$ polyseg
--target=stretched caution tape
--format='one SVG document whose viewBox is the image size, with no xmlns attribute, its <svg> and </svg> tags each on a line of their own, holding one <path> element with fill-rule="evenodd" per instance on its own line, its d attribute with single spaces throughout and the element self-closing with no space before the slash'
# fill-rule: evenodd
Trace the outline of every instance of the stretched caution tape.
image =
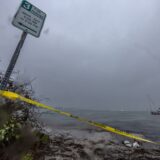
<svg viewBox="0 0 160 160">
<path fill-rule="evenodd" d="M 112 132 L 116 134 L 131 138 L 137 140 L 145 142 L 154 143 L 152 144 L 157 144 L 157 143 L 147 139 L 131 134 L 117 129 L 106 125 L 104 124 L 99 123 L 92 121 L 88 120 L 84 118 L 79 117 L 71 114 L 67 112 L 64 112 L 62 111 L 46 105 L 35 101 L 24 97 L 12 92 L 6 91 L 4 91 L 0 90 L 0 96 L 4 97 L 8 99 L 15 100 L 20 100 L 29 104 L 35 105 L 35 106 L 43 108 L 57 113 L 63 115 L 73 118 L 79 121 L 84 122 L 90 125 L 98 127 L 107 131 Z"/>
</svg>

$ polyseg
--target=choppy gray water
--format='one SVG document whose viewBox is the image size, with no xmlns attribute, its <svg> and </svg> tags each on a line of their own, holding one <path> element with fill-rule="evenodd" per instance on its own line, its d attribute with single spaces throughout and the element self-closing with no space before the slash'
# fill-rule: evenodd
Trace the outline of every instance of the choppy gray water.
<svg viewBox="0 0 160 160">
<path fill-rule="evenodd" d="M 64 110 L 78 116 L 80 116 L 88 119 L 106 124 L 121 130 L 128 131 L 133 133 L 137 133 L 142 134 L 146 137 L 156 141 L 160 141 L 160 115 L 155 116 L 150 114 L 149 112 L 137 111 L 136 112 L 130 111 L 101 111 L 89 110 L 85 110 L 67 109 L 69 110 Z M 49 112 L 42 115 L 42 117 L 41 117 L 45 123 L 51 127 L 58 129 L 72 130 L 73 129 L 85 130 L 89 129 L 90 126 L 87 125 L 74 119 L 53 113 Z"/>
</svg>

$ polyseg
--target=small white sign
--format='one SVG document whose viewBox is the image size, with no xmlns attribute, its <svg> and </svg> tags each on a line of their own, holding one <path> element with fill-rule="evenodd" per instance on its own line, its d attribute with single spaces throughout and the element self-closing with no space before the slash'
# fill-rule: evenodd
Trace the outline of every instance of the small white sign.
<svg viewBox="0 0 160 160">
<path fill-rule="evenodd" d="M 46 18 L 46 14 L 42 11 L 30 3 L 24 0 L 21 4 L 17 12 L 14 17 L 13 21 L 12 22 L 13 25 L 18 28 L 36 37 L 39 37 L 40 35 L 40 33 L 44 24 L 45 18 Z"/>
</svg>

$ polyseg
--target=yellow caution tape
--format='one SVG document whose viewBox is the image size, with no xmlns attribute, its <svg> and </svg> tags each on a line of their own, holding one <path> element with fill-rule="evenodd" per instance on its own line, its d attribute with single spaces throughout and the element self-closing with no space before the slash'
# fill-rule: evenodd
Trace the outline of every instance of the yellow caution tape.
<svg viewBox="0 0 160 160">
<path fill-rule="evenodd" d="M 93 121 L 87 120 L 87 119 L 76 116 L 73 115 L 67 112 L 64 112 L 62 111 L 46 105 L 35 101 L 24 97 L 12 92 L 6 91 L 4 91 L 0 90 L 0 96 L 4 97 L 8 99 L 15 100 L 20 100 L 29 104 L 35 105 L 35 106 L 50 110 L 51 111 L 58 113 L 62 115 L 64 115 L 78 120 L 79 121 L 84 122 L 90 125 L 98 127 L 107 131 L 112 132 L 116 134 L 131 138 L 137 140 L 151 143 L 156 144 L 157 144 L 157 143 L 147 139 L 131 134 L 117 129 L 106 125 L 104 124 L 98 123 Z"/>
</svg>

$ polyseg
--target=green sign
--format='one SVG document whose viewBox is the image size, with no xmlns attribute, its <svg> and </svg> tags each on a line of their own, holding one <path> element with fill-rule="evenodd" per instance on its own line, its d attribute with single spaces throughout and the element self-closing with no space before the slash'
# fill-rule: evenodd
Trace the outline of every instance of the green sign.
<svg viewBox="0 0 160 160">
<path fill-rule="evenodd" d="M 32 5 L 26 1 L 23 1 L 21 5 L 23 8 L 29 11 L 31 11 Z"/>
<path fill-rule="evenodd" d="M 14 17 L 13 21 L 12 22 L 13 25 L 18 28 L 36 37 L 39 37 L 46 17 L 46 14 L 42 11 L 27 1 L 25 0 L 23 0 L 17 12 Z"/>
</svg>

